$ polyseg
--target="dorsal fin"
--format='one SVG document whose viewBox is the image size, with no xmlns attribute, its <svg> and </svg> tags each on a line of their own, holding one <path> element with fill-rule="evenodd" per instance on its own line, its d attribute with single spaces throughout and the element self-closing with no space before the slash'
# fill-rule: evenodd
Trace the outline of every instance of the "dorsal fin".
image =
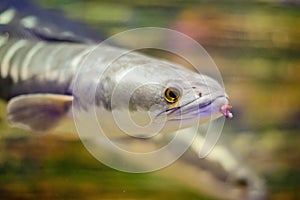
<svg viewBox="0 0 300 200">
<path fill-rule="evenodd" d="M 28 0 L 0 0 L 0 34 L 8 34 L 10 38 L 17 37 L 33 39 L 37 39 L 49 41 L 59 41 L 70 42 L 83 43 L 98 42 L 103 40 L 103 36 L 87 27 L 84 23 L 75 20 L 69 19 L 60 12 L 56 10 L 50 9 L 43 9 L 37 5 L 33 3 Z"/>
</svg>

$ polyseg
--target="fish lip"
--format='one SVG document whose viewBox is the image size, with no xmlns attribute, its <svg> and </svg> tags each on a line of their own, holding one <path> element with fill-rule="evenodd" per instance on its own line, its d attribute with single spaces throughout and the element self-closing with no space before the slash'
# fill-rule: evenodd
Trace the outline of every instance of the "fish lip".
<svg viewBox="0 0 300 200">
<path fill-rule="evenodd" d="M 225 105 L 221 106 L 220 111 L 226 118 L 233 118 L 233 115 L 230 111 L 230 110 L 232 107 L 229 103 L 227 104 L 223 104 Z"/>
<path fill-rule="evenodd" d="M 210 115 L 212 116 L 219 113 L 223 115 L 227 118 L 231 118 L 234 116 L 233 115 L 230 111 L 231 106 L 228 102 L 229 102 L 229 98 L 225 93 L 224 95 L 220 95 L 215 97 L 216 98 L 209 98 L 209 100 L 199 104 L 199 103 L 196 102 L 202 98 L 200 97 L 195 99 L 183 105 L 168 109 L 161 112 L 155 117 L 158 117 L 165 113 L 169 121 L 176 121 L 189 120 L 197 118 L 202 114 L 206 113 L 211 112 L 210 109 L 214 109 L 214 108 L 210 106 L 216 101 L 221 98 L 225 98 L 227 102 L 220 106 L 220 108 L 216 108 L 216 113 L 211 113 Z"/>
</svg>

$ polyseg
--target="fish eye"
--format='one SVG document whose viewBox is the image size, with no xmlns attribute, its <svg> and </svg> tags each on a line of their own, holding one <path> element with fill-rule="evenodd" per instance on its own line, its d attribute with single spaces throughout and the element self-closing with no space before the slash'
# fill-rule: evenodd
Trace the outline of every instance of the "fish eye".
<svg viewBox="0 0 300 200">
<path fill-rule="evenodd" d="M 180 95 L 180 91 L 176 88 L 172 87 L 168 87 L 170 88 L 166 88 L 164 95 L 165 100 L 170 103 L 176 103 L 179 99 Z"/>
</svg>

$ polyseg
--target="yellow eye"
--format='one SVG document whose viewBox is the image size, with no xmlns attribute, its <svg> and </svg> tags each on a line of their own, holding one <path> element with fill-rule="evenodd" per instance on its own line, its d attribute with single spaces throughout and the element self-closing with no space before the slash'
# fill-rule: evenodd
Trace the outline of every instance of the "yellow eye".
<svg viewBox="0 0 300 200">
<path fill-rule="evenodd" d="M 180 95 L 180 91 L 178 89 L 171 87 L 170 87 L 166 89 L 164 95 L 165 100 L 170 103 L 176 103 L 179 99 Z"/>
</svg>

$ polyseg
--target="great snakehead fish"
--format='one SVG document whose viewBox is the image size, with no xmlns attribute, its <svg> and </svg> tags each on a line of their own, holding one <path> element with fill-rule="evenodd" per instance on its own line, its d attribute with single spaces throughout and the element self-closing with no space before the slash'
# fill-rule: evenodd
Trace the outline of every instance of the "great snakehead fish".
<svg viewBox="0 0 300 200">
<path fill-rule="evenodd" d="M 74 78 L 81 64 L 88 54 L 95 46 L 97 42 L 94 35 L 81 35 L 76 31 L 84 29 L 76 22 L 60 18 L 56 15 L 40 10 L 36 7 L 20 2 L 14 5 L 12 1 L 4 1 L 2 6 L 1 23 L 0 29 L 2 33 L 0 52 L 1 69 L 0 74 L 2 87 L 0 93 L 2 98 L 9 100 L 8 109 L 8 118 L 11 124 L 29 128 L 34 131 L 46 131 L 52 128 L 58 123 L 60 118 L 68 112 L 73 101 L 79 102 L 79 106 L 87 103 L 85 97 L 85 90 L 98 82 L 90 80 L 97 77 L 84 77 L 87 81 L 77 81 L 83 91 L 74 96 Z M 174 121 L 181 120 L 182 127 L 190 126 L 198 122 L 224 115 L 229 118 L 233 115 L 229 111 L 228 97 L 222 86 L 212 78 L 187 70 L 177 64 L 169 63 L 137 53 L 129 53 L 116 61 L 106 70 L 98 86 L 98 90 L 95 95 L 97 105 L 110 113 L 112 109 L 130 109 L 130 112 L 140 111 L 153 112 L 156 123 L 163 115 L 167 117 L 166 126 L 169 132 L 173 130 L 172 125 L 167 126 L 169 122 L 173 124 Z M 124 92 L 134 90 L 147 76 L 156 77 L 156 84 L 141 86 L 133 93 L 129 103 L 120 101 L 115 105 L 111 104 L 113 88 L 118 85 L 120 74 L 125 74 L 138 65 L 143 65 L 140 70 L 136 70 L 136 77 L 123 84 Z M 96 57 L 101 62 L 97 65 L 98 69 L 90 69 L 96 72 L 101 71 L 101 63 L 116 54 L 122 53 L 122 49 L 106 45 Z"/>
<path fill-rule="evenodd" d="M 153 123 L 164 123 L 165 127 L 161 132 L 171 132 L 178 129 L 176 123 L 181 123 L 180 128 L 192 127 L 193 125 L 217 118 L 223 115 L 227 118 L 231 118 L 229 99 L 223 87 L 215 80 L 207 76 L 189 70 L 177 64 L 150 57 L 140 53 L 132 52 L 124 55 L 112 63 L 105 72 L 102 68 L 104 63 L 116 54 L 122 54 L 123 49 L 107 45 L 101 49 L 101 54 L 97 55 L 98 62 L 96 67 L 89 69 L 90 66 L 84 66 L 89 73 L 78 77 L 75 82 L 75 77 L 82 64 L 89 54 L 103 38 L 80 22 L 68 19 L 56 11 L 42 9 L 29 1 L 1 0 L 0 6 L 0 97 L 8 101 L 7 112 L 7 118 L 12 125 L 29 129 L 36 132 L 46 132 L 57 126 L 64 116 L 70 113 L 72 103 L 84 110 L 91 103 L 88 98 L 91 86 L 97 88 L 95 94 L 95 104 L 101 111 L 103 115 L 109 115 L 115 110 L 127 110 L 131 113 L 152 111 Z M 197 156 L 194 151 L 186 156 L 183 167 L 200 170 L 202 164 L 206 162 L 210 165 L 219 162 L 222 167 L 227 161 L 227 157 L 231 158 L 233 165 L 227 168 L 221 167 L 227 177 L 234 177 L 238 180 L 246 180 L 247 184 L 245 195 L 236 199 L 262 199 L 264 192 L 262 181 L 251 173 L 243 173 L 240 178 L 235 172 L 239 165 L 239 161 L 227 151 L 225 146 L 222 159 L 212 159 L 208 158 L 199 165 Z M 220 171 L 215 166 L 209 173 L 214 175 L 218 181 L 228 185 L 227 178 L 219 178 Z M 113 89 L 122 83 L 121 91 L 115 104 L 112 103 Z M 122 82 L 120 80 L 123 75 L 130 71 L 134 69 L 135 76 Z M 133 91 L 129 103 L 121 97 L 128 91 Z M 155 77 L 155 84 L 140 85 L 150 77 Z M 110 120 L 106 120 L 104 126 L 108 127 L 115 126 Z M 217 197 L 232 198 L 227 194 L 222 194 Z M 76 83 L 79 90 L 76 94 L 73 87 Z M 104 73 L 100 80 L 96 73 Z M 135 66 L 141 66 L 137 70 Z"/>
</svg>

